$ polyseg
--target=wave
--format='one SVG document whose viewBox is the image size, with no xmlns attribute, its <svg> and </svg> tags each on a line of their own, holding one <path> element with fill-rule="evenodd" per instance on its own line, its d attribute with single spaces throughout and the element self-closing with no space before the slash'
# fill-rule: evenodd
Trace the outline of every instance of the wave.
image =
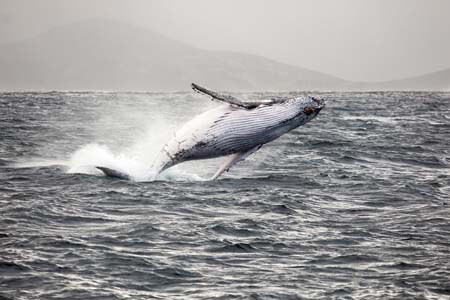
<svg viewBox="0 0 450 300">
<path fill-rule="evenodd" d="M 85 145 L 73 153 L 68 160 L 52 159 L 29 159 L 25 161 L 13 163 L 11 167 L 18 168 L 37 168 L 55 166 L 62 166 L 64 172 L 71 174 L 84 174 L 100 176 L 104 176 L 103 172 L 95 167 L 99 166 L 105 167 L 116 170 L 129 175 L 132 181 L 140 182 L 161 181 L 207 181 L 209 179 L 190 172 L 176 166 L 160 174 L 156 175 L 150 163 L 139 159 L 126 152 L 113 153 L 108 146 L 94 143 Z"/>
<path fill-rule="evenodd" d="M 175 167 L 161 174 L 156 174 L 151 165 L 147 161 L 143 161 L 125 152 L 115 154 L 106 145 L 92 144 L 88 144 L 76 151 L 71 157 L 68 163 L 68 168 L 67 173 L 77 173 L 97 175 L 104 175 L 96 166 L 100 166 L 110 168 L 124 173 L 130 176 L 133 181 L 142 182 L 157 181 L 161 180 L 166 181 L 202 181 L 207 180 L 195 174 L 190 173 Z"/>
</svg>

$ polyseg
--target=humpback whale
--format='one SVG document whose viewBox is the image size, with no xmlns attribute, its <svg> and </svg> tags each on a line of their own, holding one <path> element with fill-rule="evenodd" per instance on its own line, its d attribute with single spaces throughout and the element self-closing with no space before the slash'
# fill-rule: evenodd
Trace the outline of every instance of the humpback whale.
<svg viewBox="0 0 450 300">
<path fill-rule="evenodd" d="M 276 139 L 286 133 L 313 120 L 325 105 L 324 99 L 311 96 L 290 98 L 286 97 L 279 97 L 266 100 L 247 102 L 232 96 L 218 93 L 192 83 L 192 89 L 197 92 L 206 95 L 219 102 L 226 104 L 222 106 L 209 110 L 195 117 L 180 128 L 164 146 L 157 157 L 152 167 L 156 175 L 173 166 L 187 161 L 213 158 L 228 156 L 225 162 L 217 171 L 212 178 L 214 180 L 237 163 L 245 159 L 250 155 L 260 149 L 263 145 Z M 107 176 L 124 179 L 130 179 L 130 175 L 120 171 L 98 166 L 97 169 L 101 170 Z"/>
</svg>

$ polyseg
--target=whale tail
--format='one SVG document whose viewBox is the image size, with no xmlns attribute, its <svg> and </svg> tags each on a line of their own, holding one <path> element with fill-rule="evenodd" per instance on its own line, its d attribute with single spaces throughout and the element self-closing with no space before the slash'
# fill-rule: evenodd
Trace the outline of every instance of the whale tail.
<svg viewBox="0 0 450 300">
<path fill-rule="evenodd" d="M 116 178 L 125 180 L 129 180 L 131 179 L 130 175 L 127 174 L 123 172 L 109 168 L 106 167 L 96 166 L 97 169 L 101 171 L 108 177 Z"/>
</svg>

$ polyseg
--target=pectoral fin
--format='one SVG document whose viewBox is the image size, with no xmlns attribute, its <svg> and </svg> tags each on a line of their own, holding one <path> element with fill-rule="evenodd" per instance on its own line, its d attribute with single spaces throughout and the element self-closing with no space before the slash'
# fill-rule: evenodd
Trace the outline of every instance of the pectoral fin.
<svg viewBox="0 0 450 300">
<path fill-rule="evenodd" d="M 199 93 L 204 94 L 209 96 L 214 100 L 222 102 L 227 103 L 232 106 L 247 109 L 252 109 L 257 107 L 261 105 L 270 105 L 274 103 L 270 100 L 253 102 L 243 101 L 237 98 L 230 95 L 221 94 L 207 89 L 192 82 L 191 86 L 193 90 Z"/>
<path fill-rule="evenodd" d="M 240 152 L 230 155 L 226 161 L 225 162 L 214 175 L 210 180 L 214 180 L 218 178 L 223 172 L 227 171 L 234 165 L 240 161 L 244 160 L 250 155 L 258 150 L 263 146 L 259 145 L 246 152 Z"/>
</svg>

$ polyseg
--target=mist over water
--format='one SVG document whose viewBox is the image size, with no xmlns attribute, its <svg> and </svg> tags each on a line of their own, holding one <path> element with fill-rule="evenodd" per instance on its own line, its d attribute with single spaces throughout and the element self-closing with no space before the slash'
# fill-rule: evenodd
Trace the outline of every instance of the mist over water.
<svg viewBox="0 0 450 300">
<path fill-rule="evenodd" d="M 320 93 L 328 104 L 315 120 L 265 146 L 216 181 L 208 180 L 221 164 L 221 159 L 190 162 L 179 165 L 151 181 L 151 164 L 161 148 L 175 130 L 198 113 L 220 105 L 194 93 L 87 93 L 54 92 L 50 93 L 0 93 L 0 298 L 11 299 L 393 299 L 445 299 L 450 297 L 450 221 L 450 94 L 418 92 Z M 107 178 L 94 168 L 97 164 L 131 173 L 134 182 Z M 238 95 L 247 99 L 271 97 L 271 93 L 249 93 Z M 285 93 L 296 97 L 302 93 Z"/>
<path fill-rule="evenodd" d="M 98 97 L 103 98 L 103 102 L 86 109 L 91 111 L 92 122 L 85 127 L 67 128 L 71 132 L 81 130 L 90 136 L 91 141 L 80 138 L 68 142 L 75 148 L 73 152 L 65 153 L 59 149 L 51 149 L 59 153 L 54 153 L 54 158 L 44 158 L 40 155 L 28 157 L 14 165 L 18 167 L 41 166 L 62 165 L 67 173 L 76 173 L 98 175 L 104 174 L 94 167 L 102 166 L 122 171 L 131 176 L 134 181 L 171 180 L 202 179 L 194 174 L 190 175 L 176 168 L 156 178 L 151 165 L 164 145 L 181 125 L 191 117 L 211 106 L 210 101 L 191 96 L 191 106 L 186 108 L 186 115 L 181 114 L 178 109 L 170 107 L 176 102 L 177 95 L 166 94 L 167 98 L 160 100 L 161 95 L 131 94 L 99 93 L 101 94 L 86 94 L 94 99 Z M 84 115 L 76 116 L 78 111 L 74 110 L 68 113 L 81 123 L 85 123 Z M 71 94 L 75 102 L 80 96 L 83 100 L 82 94 Z M 58 119 L 60 116 L 49 116 Z M 55 96 L 50 93 L 50 98 Z M 168 101 L 173 104 L 166 103 Z"/>
</svg>

